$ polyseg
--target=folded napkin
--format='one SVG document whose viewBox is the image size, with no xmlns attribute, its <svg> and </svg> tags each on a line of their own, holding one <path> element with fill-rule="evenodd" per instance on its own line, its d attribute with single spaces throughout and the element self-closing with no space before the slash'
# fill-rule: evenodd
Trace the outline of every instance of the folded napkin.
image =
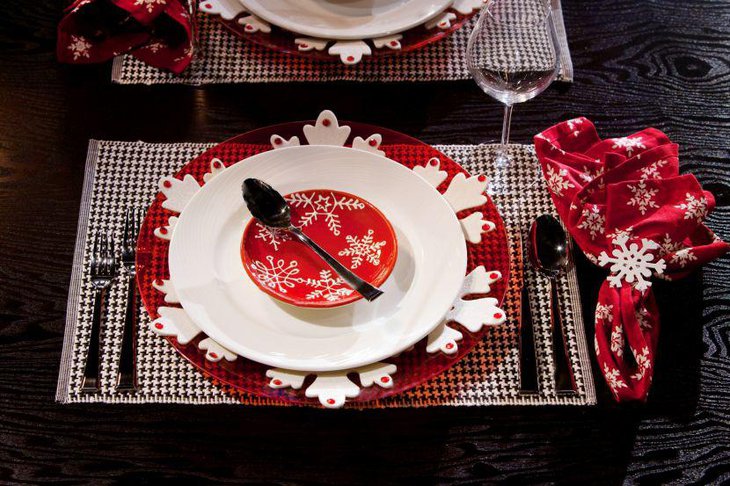
<svg viewBox="0 0 730 486">
<path fill-rule="evenodd" d="M 714 206 L 714 197 L 702 188 L 694 175 L 679 175 L 678 147 L 662 132 L 650 127 L 627 137 L 601 140 L 593 124 L 585 118 L 578 118 L 555 125 L 535 137 L 535 147 L 551 196 L 564 223 L 577 243 L 591 261 L 608 269 L 610 273 L 600 290 L 595 315 L 595 344 L 598 363 L 616 400 L 646 400 L 653 374 L 653 365 L 659 331 L 659 314 L 649 278 L 656 276 L 669 280 L 683 277 L 701 265 L 727 252 L 730 246 L 716 237 L 702 222 Z"/>
<path fill-rule="evenodd" d="M 186 0 L 76 0 L 67 10 L 58 27 L 57 58 L 63 63 L 91 63 L 102 62 L 124 53 L 129 53 L 142 61 L 155 67 L 169 70 L 180 74 L 189 64 L 193 55 L 193 29 L 191 17 L 186 7 Z"/>
</svg>

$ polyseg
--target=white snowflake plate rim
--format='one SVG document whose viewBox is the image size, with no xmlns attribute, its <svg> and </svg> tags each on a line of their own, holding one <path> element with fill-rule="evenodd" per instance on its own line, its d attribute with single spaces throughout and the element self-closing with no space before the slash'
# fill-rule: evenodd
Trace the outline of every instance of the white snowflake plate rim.
<svg viewBox="0 0 730 486">
<path fill-rule="evenodd" d="M 312 145 L 290 147 L 262 153 L 247 158 L 245 164 L 232 164 L 195 193 L 176 222 L 169 250 L 170 276 L 178 299 L 193 322 L 207 335 L 230 351 L 262 364 L 301 371 L 331 371 L 364 366 L 399 353 L 416 343 L 437 327 L 452 306 L 462 286 L 467 263 L 466 244 L 460 223 L 451 207 L 438 191 L 414 172 L 398 163 L 375 153 L 342 147 Z M 262 178 L 287 193 L 320 186 L 360 195 L 380 209 L 396 231 L 401 251 L 392 274 L 382 287 L 385 294 L 373 303 L 359 301 L 349 306 L 330 309 L 305 309 L 281 304 L 261 291 L 245 272 L 239 252 L 243 229 L 251 216 L 244 207 L 240 195 L 240 181 L 247 177 Z"/>
<path fill-rule="evenodd" d="M 398 29 L 385 29 L 386 34 L 358 35 L 349 34 L 346 38 L 336 38 L 330 35 L 314 35 L 302 33 L 303 30 L 313 32 L 307 29 L 292 30 L 277 24 L 289 24 L 286 18 L 274 18 L 266 14 L 266 9 L 257 3 L 255 7 L 261 7 L 263 16 L 256 13 L 259 9 L 246 7 L 243 0 L 206 0 L 199 3 L 199 9 L 208 14 L 217 16 L 232 30 L 246 38 L 256 39 L 259 35 L 273 36 L 272 24 L 290 36 L 283 45 L 274 47 L 263 41 L 263 45 L 288 52 L 294 49 L 299 53 L 321 59 L 337 57 L 343 65 L 355 65 L 361 62 L 364 58 L 378 54 L 402 52 L 421 47 L 443 37 L 443 33 L 448 33 L 460 27 L 466 18 L 472 17 L 488 0 L 460 0 L 442 1 L 446 6 L 430 16 L 421 16 L 424 20 L 415 23 L 408 28 Z M 433 33 L 426 42 L 420 41 L 412 42 L 409 35 L 420 29 Z M 264 16 L 276 21 L 264 20 Z"/>
<path fill-rule="evenodd" d="M 331 3 L 313 0 L 238 0 L 242 5 L 253 14 L 270 23 L 288 31 L 308 36 L 338 40 L 353 40 L 386 36 L 401 32 L 428 22 L 451 5 L 454 0 L 399 0 L 394 8 L 382 11 L 376 5 L 367 21 L 363 23 L 360 16 L 328 9 L 334 7 Z"/>
<path fill-rule="evenodd" d="M 148 325 L 155 334 L 170 339 L 172 346 L 201 371 L 235 387 L 241 386 L 230 379 L 235 368 L 252 366 L 266 369 L 265 365 L 241 358 L 202 332 L 181 307 L 175 288 L 170 280 L 155 277 L 143 288 L 143 301 L 146 290 L 164 295 L 164 304 L 157 304 L 151 312 L 158 317 Z M 479 265 L 471 264 L 452 308 L 434 330 L 429 333 L 420 352 L 445 357 L 458 355 L 464 334 L 452 325 L 457 324 L 471 333 L 478 333 L 486 326 L 500 325 L 507 319 L 504 311 L 498 307 L 499 300 L 490 296 L 493 284 L 505 278 L 499 270 L 485 268 L 486 260 Z M 359 397 L 365 388 L 394 389 L 393 374 L 399 369 L 394 363 L 376 362 L 362 367 L 326 372 L 311 372 L 277 368 L 267 370 L 264 375 L 269 378 L 267 389 L 290 389 L 283 396 L 300 395 L 317 399 L 324 408 L 340 408 L 350 398 Z M 352 126 L 340 125 L 333 112 L 326 110 L 321 112 L 315 123 L 297 122 L 299 136 L 287 130 L 289 123 L 263 129 L 272 148 L 277 149 L 303 144 L 345 147 L 377 154 L 386 154 L 380 147 L 384 137 L 371 131 L 378 128 L 359 124 L 349 145 Z M 139 244 L 164 248 L 165 265 L 169 266 L 169 243 L 180 215 L 199 189 L 225 171 L 225 164 L 215 156 L 206 158 L 209 171 L 203 174 L 201 185 L 190 173 L 163 177 L 158 184 L 162 197 L 159 207 L 175 215 L 167 215 L 167 224 L 150 228 L 144 222 Z M 442 170 L 440 156 L 434 156 L 410 169 L 438 191 L 455 214 L 484 205 L 489 200 L 484 194 L 487 183 L 486 177 L 459 172 L 449 179 L 448 171 Z M 458 218 L 467 245 L 478 245 L 498 226 L 484 217 L 485 213 L 479 210 Z M 140 283 L 149 279 L 149 266 L 143 262 L 137 277 Z M 144 259 L 150 257 L 145 245 L 137 254 Z M 197 342 L 194 356 L 186 349 L 193 340 Z M 388 137 L 400 138 L 402 134 L 383 129 Z M 287 133 L 288 139 L 278 134 L 280 129 Z M 308 375 L 314 375 L 314 381 L 304 381 Z M 388 357 L 388 361 L 397 360 L 399 356 Z M 275 397 L 265 392 L 262 396 Z M 426 145 L 413 139 L 417 145 Z M 249 160 L 245 158 L 233 163 Z"/>
</svg>

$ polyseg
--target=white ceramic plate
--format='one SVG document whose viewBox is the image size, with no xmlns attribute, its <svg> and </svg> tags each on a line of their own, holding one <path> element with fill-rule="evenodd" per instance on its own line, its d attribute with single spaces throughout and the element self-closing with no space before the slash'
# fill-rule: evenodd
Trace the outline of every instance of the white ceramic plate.
<svg viewBox="0 0 730 486">
<path fill-rule="evenodd" d="M 446 200 L 432 187 L 411 170 L 389 159 L 367 152 L 348 148 L 324 146 L 298 146 L 261 153 L 229 167 L 203 186 L 182 212 L 175 228 L 169 252 L 171 278 L 183 307 L 193 321 L 210 337 L 239 355 L 270 366 L 305 371 L 333 371 L 365 365 L 397 354 L 423 338 L 439 324 L 456 298 L 464 279 L 467 260 L 465 240 L 456 216 Z M 398 236 L 399 252 L 394 271 L 382 287 L 386 293 L 373 303 L 362 300 L 348 306 L 332 309 L 303 309 L 279 302 L 258 289 L 245 272 L 240 256 L 240 245 L 244 227 L 251 217 L 241 198 L 241 181 L 248 177 L 256 177 L 266 181 L 283 193 L 315 188 L 330 188 L 359 195 L 380 209 L 390 221 Z"/>
<path fill-rule="evenodd" d="M 329 39 L 363 39 L 381 37 L 397 33 L 423 24 L 443 11 L 452 4 L 454 0 L 239 0 L 250 12 L 286 30 L 304 35 Z"/>
</svg>

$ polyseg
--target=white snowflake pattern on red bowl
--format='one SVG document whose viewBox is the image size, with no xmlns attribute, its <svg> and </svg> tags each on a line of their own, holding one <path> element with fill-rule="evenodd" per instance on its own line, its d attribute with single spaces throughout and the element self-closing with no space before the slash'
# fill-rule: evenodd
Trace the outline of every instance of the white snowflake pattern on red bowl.
<svg viewBox="0 0 730 486">
<path fill-rule="evenodd" d="M 355 195 L 339 191 L 316 189 L 292 193 L 285 196 L 291 209 L 292 223 L 300 228 L 333 256 L 363 279 L 376 286 L 382 285 L 395 267 L 398 253 L 398 243 L 394 230 L 383 214 L 370 203 Z M 315 253 L 285 231 L 266 228 L 256 221 L 251 219 L 244 232 L 241 247 L 241 254 L 246 272 L 258 287 L 269 295 L 286 303 L 301 307 L 327 308 L 340 306 L 357 301 L 362 298 Z"/>
</svg>

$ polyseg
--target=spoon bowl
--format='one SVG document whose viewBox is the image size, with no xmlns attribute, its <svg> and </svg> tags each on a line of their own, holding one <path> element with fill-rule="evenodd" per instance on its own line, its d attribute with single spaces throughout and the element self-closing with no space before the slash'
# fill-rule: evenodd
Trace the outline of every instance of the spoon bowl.
<svg viewBox="0 0 730 486">
<path fill-rule="evenodd" d="M 537 270 L 552 279 L 557 278 L 568 269 L 571 261 L 569 240 L 565 231 L 559 221 L 551 215 L 543 214 L 534 220 L 529 230 L 529 256 L 531 262 Z"/>
<path fill-rule="evenodd" d="M 242 188 L 243 198 L 252 216 L 268 227 L 285 228 L 291 226 L 291 222 L 290 207 L 282 195 L 268 184 L 258 179 L 252 178 L 248 178 L 243 181 Z"/>
</svg>

